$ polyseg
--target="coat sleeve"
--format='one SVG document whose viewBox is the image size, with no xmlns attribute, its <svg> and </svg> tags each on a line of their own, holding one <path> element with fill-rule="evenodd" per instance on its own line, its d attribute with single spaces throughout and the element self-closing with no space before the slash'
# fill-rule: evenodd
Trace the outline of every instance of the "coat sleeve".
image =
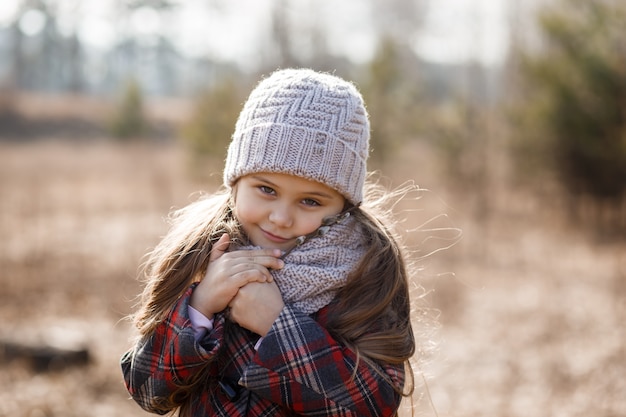
<svg viewBox="0 0 626 417">
<path fill-rule="evenodd" d="M 375 416 L 391 416 L 398 410 L 402 396 L 396 391 L 404 387 L 404 366 L 391 366 L 379 367 L 363 360 L 357 360 L 355 353 L 334 340 L 326 330 L 311 317 L 287 306 L 283 310 L 260 345 L 252 362 L 246 369 L 240 383 L 249 389 L 273 402 L 278 403 L 302 415 Z"/>
<path fill-rule="evenodd" d="M 177 304 L 167 319 L 158 325 L 153 333 L 123 355 L 120 361 L 126 387 L 132 397 L 144 410 L 162 415 L 174 408 L 169 400 L 177 394 L 187 381 L 203 369 L 216 355 L 223 339 L 224 318 L 216 316 L 213 330 L 199 342 L 195 340 L 195 334 L 188 313 L 188 304 L 192 289 L 190 288 Z"/>
</svg>

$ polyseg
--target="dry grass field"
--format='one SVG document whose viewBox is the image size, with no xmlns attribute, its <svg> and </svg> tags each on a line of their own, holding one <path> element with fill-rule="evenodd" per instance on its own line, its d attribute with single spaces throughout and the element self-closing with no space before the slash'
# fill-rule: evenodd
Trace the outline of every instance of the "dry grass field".
<svg viewBox="0 0 626 417">
<path fill-rule="evenodd" d="M 454 247 L 421 260 L 423 280 L 433 307 L 439 309 L 441 328 L 437 335 L 439 350 L 426 369 L 430 398 L 417 401 L 416 415 L 461 417 L 568 416 L 618 417 L 626 415 L 626 245 L 618 242 L 596 242 L 568 226 L 561 216 L 558 204 L 495 183 L 490 186 L 488 205 L 471 189 L 450 188 L 440 177 L 427 152 L 410 151 L 394 168 L 394 181 L 414 177 L 421 186 L 428 188 L 406 228 L 414 228 L 443 212 L 450 216 L 437 221 L 463 229 L 463 237 Z M 190 177 L 184 153 L 172 145 L 116 144 L 103 140 L 86 143 L 49 140 L 26 143 L 0 143 L 0 339 L 37 344 L 86 346 L 92 357 L 88 365 L 36 373 L 23 359 L 0 361 L 0 416 L 22 417 L 83 416 L 146 416 L 126 394 L 117 362 L 127 345 L 131 326 L 122 318 L 130 312 L 139 287 L 136 278 L 142 256 L 166 230 L 163 219 L 170 209 L 189 203 L 191 194 L 208 186 Z M 408 237 L 411 244 L 447 245 L 446 231 L 427 232 L 423 226 Z M 216 172 L 218 182 L 220 166 L 205 168 Z"/>
</svg>

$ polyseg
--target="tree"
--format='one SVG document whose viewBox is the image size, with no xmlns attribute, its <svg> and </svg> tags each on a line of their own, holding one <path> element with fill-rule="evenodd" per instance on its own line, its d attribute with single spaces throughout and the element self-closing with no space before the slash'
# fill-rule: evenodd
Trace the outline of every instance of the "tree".
<svg viewBox="0 0 626 417">
<path fill-rule="evenodd" d="M 596 201 L 619 207 L 626 191 L 626 43 L 626 4 L 610 0 L 561 0 L 560 7 L 547 9 L 540 15 L 539 26 L 545 42 L 543 49 L 523 52 L 520 68 L 521 81 L 526 100 L 522 108 L 523 120 L 527 121 L 525 132 L 535 132 L 535 140 L 527 140 L 527 151 L 544 152 L 548 156 L 565 188 L 573 197 L 590 196 Z"/>
<path fill-rule="evenodd" d="M 212 87 L 199 95 L 196 100 L 191 117 L 182 129 L 182 138 L 192 156 L 192 163 L 204 165 L 205 159 L 218 160 L 223 160 L 240 111 L 244 97 L 240 88 L 231 78 L 225 77 Z"/>
<path fill-rule="evenodd" d="M 371 137 L 372 161 L 374 165 L 386 163 L 392 158 L 394 153 L 404 142 L 413 137 L 417 129 L 419 104 L 415 69 L 417 65 L 413 52 L 398 44 L 391 37 L 383 37 L 380 41 L 374 57 L 367 65 L 364 83 L 359 86 L 364 96 L 370 118 L 372 129 Z"/>
<path fill-rule="evenodd" d="M 126 140 L 143 136 L 147 130 L 147 122 L 144 113 L 143 97 L 141 89 L 138 83 L 134 80 L 130 80 L 126 86 L 120 101 L 116 108 L 110 124 L 111 133 L 117 138 Z"/>
</svg>

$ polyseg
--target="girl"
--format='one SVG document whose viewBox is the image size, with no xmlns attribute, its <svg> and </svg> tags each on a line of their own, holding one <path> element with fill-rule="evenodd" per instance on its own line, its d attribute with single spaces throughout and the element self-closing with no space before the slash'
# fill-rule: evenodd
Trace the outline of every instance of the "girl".
<svg viewBox="0 0 626 417">
<path fill-rule="evenodd" d="M 252 91 L 239 117 L 226 159 L 223 189 L 216 194 L 193 203 L 173 214 L 172 229 L 150 255 L 146 265 L 147 282 L 135 320 L 139 335 L 136 345 L 121 357 L 121 364 L 127 389 L 138 404 L 148 411 L 161 414 L 177 409 L 183 416 L 395 416 L 402 398 L 413 391 L 413 375 L 408 361 L 416 350 L 410 319 L 408 278 L 403 253 L 379 206 L 380 192 L 366 184 L 369 131 L 369 119 L 361 96 L 352 84 L 334 76 L 305 69 L 275 71 Z"/>
</svg>

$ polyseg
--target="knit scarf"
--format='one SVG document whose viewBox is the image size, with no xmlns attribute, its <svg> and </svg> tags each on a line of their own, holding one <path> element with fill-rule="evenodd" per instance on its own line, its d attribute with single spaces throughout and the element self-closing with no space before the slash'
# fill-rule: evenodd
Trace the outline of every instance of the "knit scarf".
<svg viewBox="0 0 626 417">
<path fill-rule="evenodd" d="M 285 266 L 279 270 L 270 271 L 281 292 L 285 304 L 291 304 L 297 309 L 308 314 L 314 313 L 330 303 L 339 289 L 346 284 L 349 272 L 353 271 L 365 253 L 365 249 L 363 235 L 355 218 L 349 217 L 339 223 L 335 224 L 327 230 L 325 234 L 310 239 L 294 249 L 284 258 Z M 252 247 L 245 247 L 241 249 L 252 249 Z"/>
</svg>

